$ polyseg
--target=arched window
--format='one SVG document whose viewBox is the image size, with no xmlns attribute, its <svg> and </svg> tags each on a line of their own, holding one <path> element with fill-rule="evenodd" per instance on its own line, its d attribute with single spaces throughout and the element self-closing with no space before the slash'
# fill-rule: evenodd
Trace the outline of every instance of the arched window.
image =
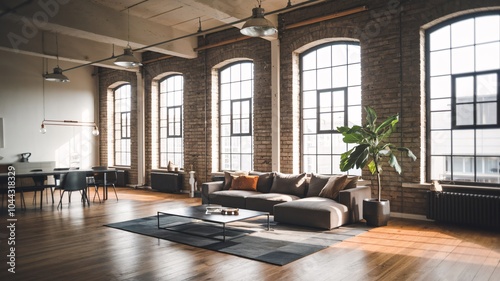
<svg viewBox="0 0 500 281">
<path fill-rule="evenodd" d="M 131 166 L 131 123 L 130 125 L 131 117 L 131 87 L 128 83 L 119 87 L 114 90 L 114 161 L 115 165 L 120 166 Z"/>
<path fill-rule="evenodd" d="M 253 169 L 253 79 L 253 62 L 246 61 L 229 65 L 221 69 L 219 73 L 220 105 L 220 170 L 244 170 L 248 171 Z"/>
<path fill-rule="evenodd" d="M 344 126 L 361 125 L 361 87 L 360 48 L 358 43 L 352 42 L 333 42 L 319 46 L 300 55 L 301 80 L 302 160 L 302 171 L 326 174 L 335 174 L 340 173 L 340 155 L 350 148 L 342 141 L 342 135 L 337 131 L 337 127 Z M 359 170 L 348 172 L 352 174 L 361 174 Z"/>
<path fill-rule="evenodd" d="M 426 35 L 427 86 L 428 148 L 429 153 L 428 180 L 442 180 L 458 182 L 493 183 L 500 183 L 500 109 L 499 102 L 500 68 L 500 12 L 470 15 L 445 22 L 428 30 Z"/>
<path fill-rule="evenodd" d="M 160 167 L 165 168 L 167 167 L 169 161 L 172 161 L 176 166 L 183 167 L 184 161 L 183 132 L 183 75 L 171 75 L 159 82 L 159 133 L 159 143 Z"/>
</svg>

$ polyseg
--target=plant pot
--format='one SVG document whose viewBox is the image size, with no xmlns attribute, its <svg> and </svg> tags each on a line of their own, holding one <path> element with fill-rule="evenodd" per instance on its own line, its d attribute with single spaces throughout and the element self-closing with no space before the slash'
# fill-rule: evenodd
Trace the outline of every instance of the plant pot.
<svg viewBox="0 0 500 281">
<path fill-rule="evenodd" d="M 366 221 L 367 225 L 374 226 L 386 226 L 390 218 L 390 204 L 389 200 L 382 199 L 380 202 L 378 199 L 363 199 L 363 217 Z"/>
</svg>

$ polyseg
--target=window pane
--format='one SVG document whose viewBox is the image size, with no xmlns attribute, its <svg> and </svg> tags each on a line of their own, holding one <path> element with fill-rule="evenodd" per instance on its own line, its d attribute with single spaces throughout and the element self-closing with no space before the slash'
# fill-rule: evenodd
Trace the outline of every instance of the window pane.
<svg viewBox="0 0 500 281">
<path fill-rule="evenodd" d="M 496 15 L 492 15 L 490 16 L 483 16 L 476 18 L 475 23 L 476 25 L 475 30 L 476 34 L 476 44 L 495 41 L 500 41 L 500 17 Z"/>
<path fill-rule="evenodd" d="M 303 90 L 305 91 L 312 90 L 316 89 L 316 72 L 315 70 L 311 70 L 311 71 L 304 72 L 302 76 L 302 82 Z"/>
<path fill-rule="evenodd" d="M 474 79 L 471 75 L 466 77 L 460 77 L 456 79 L 456 95 L 457 103 L 473 102 L 474 100 Z"/>
<path fill-rule="evenodd" d="M 431 100 L 431 105 L 430 110 L 433 111 L 450 111 L 451 109 L 451 100 L 450 98 L 447 98 L 443 99 L 437 99 Z M 451 116 L 450 119 L 451 121 Z"/>
<path fill-rule="evenodd" d="M 359 87 L 349 87 L 348 90 L 348 105 L 361 105 L 361 87 L 357 86 Z"/>
<path fill-rule="evenodd" d="M 307 154 L 314 154 L 317 152 L 316 147 L 316 137 L 317 135 L 305 135 L 303 139 L 304 144 L 304 153 Z M 317 137 L 321 136 L 323 135 L 318 135 L 319 136 Z"/>
<path fill-rule="evenodd" d="M 431 154 L 434 155 L 447 155 L 451 154 L 451 131 L 445 130 L 447 131 L 431 131 Z"/>
<path fill-rule="evenodd" d="M 491 102 L 487 103 L 483 103 L 477 104 L 476 109 L 476 119 L 477 117 L 476 124 L 479 125 L 495 125 L 498 123 L 497 120 L 497 109 L 498 107 L 496 102 Z M 499 138 L 500 140 L 500 135 Z"/>
<path fill-rule="evenodd" d="M 347 86 L 347 67 L 345 66 L 341 66 L 339 67 L 334 67 L 332 71 L 333 71 L 332 76 L 332 87 L 334 88 L 343 87 Z"/>
<path fill-rule="evenodd" d="M 360 47 L 356 45 L 348 45 L 348 62 L 349 64 L 358 63 L 361 61 L 360 51 Z"/>
<path fill-rule="evenodd" d="M 448 165 L 447 164 L 447 157 L 441 156 L 435 156 L 431 157 L 431 166 L 432 166 L 430 178 L 432 180 L 449 180 L 451 179 L 451 175 L 447 169 Z"/>
<path fill-rule="evenodd" d="M 473 125 L 474 123 L 474 108 L 473 104 L 460 104 L 456 106 L 456 125 L 459 126 Z"/>
<path fill-rule="evenodd" d="M 434 129 L 450 129 L 451 127 L 451 111 L 446 111 L 442 112 L 432 112 L 431 115 L 431 127 Z"/>
<path fill-rule="evenodd" d="M 331 60 L 332 52 L 330 46 L 326 46 L 328 47 L 324 47 L 317 50 L 317 56 L 319 59 L 317 63 L 317 68 L 321 68 L 330 66 L 331 64 Z"/>
<path fill-rule="evenodd" d="M 500 42 L 495 42 L 493 43 L 485 44 L 476 46 L 476 71 L 494 70 L 500 68 Z"/>
<path fill-rule="evenodd" d="M 347 52 L 347 46 L 343 44 L 332 45 L 332 54 L 333 60 L 331 64 L 331 66 L 336 66 L 343 65 L 347 64 L 347 56 L 346 58 Z M 354 63 L 354 60 L 353 62 L 350 63 Z"/>
<path fill-rule="evenodd" d="M 450 72 L 450 51 L 448 50 L 442 50 L 444 51 L 439 51 L 430 53 L 430 74 L 431 76 L 435 76 L 449 74 Z"/>
<path fill-rule="evenodd" d="M 477 96 L 477 100 L 478 102 L 489 101 L 496 101 L 498 97 L 497 73 L 492 73 L 494 74 L 478 75 L 477 78 L 477 85 L 476 83 L 477 90 L 476 94 Z"/>
<path fill-rule="evenodd" d="M 444 27 L 439 29 L 435 31 L 430 34 L 430 51 L 434 51 L 439 50 L 446 49 L 450 48 L 450 26 L 446 26 Z"/>
<path fill-rule="evenodd" d="M 477 157 L 476 162 L 477 177 L 476 181 L 480 182 L 491 183 L 500 183 L 500 157 Z"/>
<path fill-rule="evenodd" d="M 470 45 L 474 44 L 474 19 L 466 19 L 468 20 L 463 20 L 452 24 L 451 27 L 451 47 L 458 47 Z"/>
<path fill-rule="evenodd" d="M 329 68 L 325 68 L 327 69 L 321 69 L 317 71 L 318 77 L 317 84 L 317 88 L 320 89 L 326 89 L 331 88 L 331 69 Z"/>
<path fill-rule="evenodd" d="M 301 61 L 302 65 L 302 70 L 306 71 L 307 70 L 316 69 L 316 52 L 314 51 L 303 56 Z"/>
<path fill-rule="evenodd" d="M 349 86 L 353 86 L 360 85 L 361 83 L 361 76 L 358 74 L 361 73 L 361 65 L 359 64 L 352 64 L 354 65 L 349 65 L 348 68 L 349 73 L 348 74 L 348 84 Z"/>
<path fill-rule="evenodd" d="M 430 84 L 431 98 L 440 98 L 451 97 L 451 75 L 448 75 L 444 76 L 432 77 L 430 80 Z"/>
<path fill-rule="evenodd" d="M 470 47 L 466 47 L 454 49 L 452 49 L 452 73 L 455 74 L 461 73 L 472 72 L 475 70 L 474 57 L 474 48 L 475 47 L 471 46 Z"/>
<path fill-rule="evenodd" d="M 474 131 L 472 130 L 455 130 L 453 133 L 453 154 L 458 155 L 473 155 L 474 153 Z"/>
<path fill-rule="evenodd" d="M 476 131 L 476 153 L 479 155 L 500 155 L 500 144 L 499 146 L 500 129 L 483 129 Z"/>
</svg>

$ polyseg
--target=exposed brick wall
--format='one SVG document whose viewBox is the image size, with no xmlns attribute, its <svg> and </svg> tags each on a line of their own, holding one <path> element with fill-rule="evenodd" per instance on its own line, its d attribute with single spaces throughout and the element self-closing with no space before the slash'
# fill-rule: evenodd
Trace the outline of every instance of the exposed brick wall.
<svg viewBox="0 0 500 281">
<path fill-rule="evenodd" d="M 408 147 L 420 158 L 415 162 L 402 159 L 403 174 L 399 175 L 387 167 L 382 175 L 383 197 L 390 199 L 392 211 L 425 215 L 425 190 L 402 188 L 402 182 L 421 182 L 425 171 L 425 91 L 422 30 L 451 15 L 465 13 L 470 10 L 498 6 L 498 0 L 463 1 L 455 0 L 395 1 L 391 0 L 355 1 L 339 1 L 326 2 L 280 15 L 280 73 L 281 171 L 286 173 L 300 171 L 300 110 L 299 97 L 300 83 L 298 75 L 298 54 L 316 45 L 333 40 L 347 39 L 359 41 L 361 48 L 363 106 L 373 106 L 381 119 L 400 112 L 400 125 L 390 141 Z M 255 80 L 254 121 L 255 143 L 254 170 L 267 171 L 271 169 L 271 66 L 270 43 L 264 39 L 254 38 L 201 51 L 196 59 L 171 58 L 153 61 L 157 54 L 145 53 L 143 59 L 150 62 L 143 67 L 144 71 L 146 113 L 146 175 L 153 169 L 152 148 L 155 141 L 151 139 L 151 93 L 153 81 L 166 72 L 183 73 L 185 81 L 184 120 L 186 169 L 193 163 L 199 183 L 209 180 L 213 167 L 217 167 L 217 153 L 212 154 L 212 146 L 219 147 L 215 137 L 212 143 L 213 128 L 217 129 L 217 87 L 213 69 L 225 62 L 236 59 L 250 59 L 254 61 Z M 101 129 L 106 116 L 104 94 L 109 85 L 121 79 L 128 80 L 135 86 L 135 76 L 129 73 L 100 70 L 101 112 Z M 288 25 L 319 16 L 327 15 L 366 4 L 368 11 L 296 28 L 287 28 Z M 240 37 L 237 28 L 198 38 L 200 46 Z M 101 163 L 106 159 L 106 140 L 104 130 L 101 136 Z M 363 177 L 370 179 L 371 175 L 365 171 Z M 378 192 L 373 188 L 373 196 Z"/>
</svg>

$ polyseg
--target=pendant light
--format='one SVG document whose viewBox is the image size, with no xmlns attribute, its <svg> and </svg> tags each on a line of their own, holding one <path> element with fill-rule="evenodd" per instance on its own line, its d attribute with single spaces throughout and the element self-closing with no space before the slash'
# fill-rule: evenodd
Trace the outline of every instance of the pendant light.
<svg viewBox="0 0 500 281">
<path fill-rule="evenodd" d="M 124 54 L 118 57 L 114 62 L 114 64 L 123 67 L 128 68 L 133 67 L 137 67 L 142 65 L 139 60 L 138 60 L 133 56 L 133 52 L 131 47 L 129 43 L 130 43 L 130 38 L 129 40 L 130 34 L 130 17 L 129 8 L 128 11 L 128 21 L 127 42 L 127 46 L 124 50 Z"/>
<path fill-rule="evenodd" d="M 270 36 L 276 34 L 277 30 L 271 22 L 264 17 L 264 10 L 261 6 L 261 0 L 258 1 L 259 6 L 252 9 L 252 17 L 247 20 L 240 31 L 243 34 L 251 37 L 255 37 Z"/>
<path fill-rule="evenodd" d="M 43 76 L 46 81 L 57 82 L 68 82 L 70 81 L 68 77 L 67 77 L 62 73 L 62 69 L 59 66 L 58 46 L 58 36 L 56 32 L 56 56 L 57 64 L 55 68 L 53 69 L 53 73 L 47 73 L 43 75 Z"/>
</svg>

